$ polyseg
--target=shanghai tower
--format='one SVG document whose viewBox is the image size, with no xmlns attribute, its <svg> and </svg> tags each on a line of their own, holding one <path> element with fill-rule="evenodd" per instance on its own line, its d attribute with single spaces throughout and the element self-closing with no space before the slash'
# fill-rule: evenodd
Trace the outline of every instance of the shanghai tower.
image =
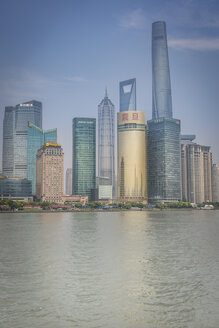
<svg viewBox="0 0 219 328">
<path fill-rule="evenodd" d="M 167 41 L 166 26 L 165 22 L 159 22 L 161 21 L 152 23 L 152 94 L 153 98 L 152 105 L 152 120 L 148 120 L 148 198 L 150 203 L 178 201 L 182 198 L 181 197 L 180 166 L 180 120 L 174 119 L 172 116 L 172 103 L 171 94 L 170 75 L 168 55 Z"/>
<path fill-rule="evenodd" d="M 162 21 L 152 23 L 152 100 L 153 104 L 152 113 L 152 119 L 165 118 L 172 118 L 172 105 L 171 90 L 170 75 L 168 53 L 167 40 L 166 27 L 166 23 Z"/>
</svg>

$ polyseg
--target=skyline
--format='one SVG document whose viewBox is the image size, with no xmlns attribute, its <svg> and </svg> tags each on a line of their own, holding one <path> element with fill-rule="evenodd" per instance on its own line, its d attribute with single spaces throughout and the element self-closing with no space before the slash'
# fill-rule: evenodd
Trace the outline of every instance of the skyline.
<svg viewBox="0 0 219 328">
<path fill-rule="evenodd" d="M 0 37 L 2 48 L 0 56 L 0 84 L 1 106 L 0 119 L 1 125 L 0 132 L 2 141 L 2 125 L 5 106 L 11 106 L 34 99 L 43 103 L 43 129 L 58 128 L 58 142 L 62 145 L 65 155 L 65 169 L 71 166 L 71 120 L 79 116 L 98 118 L 98 105 L 103 97 L 106 85 L 110 97 L 115 106 L 115 112 L 119 112 L 119 81 L 136 78 L 137 110 L 144 111 L 148 120 L 152 119 L 151 27 L 152 22 L 159 20 L 166 21 L 174 118 L 181 120 L 182 134 L 195 134 L 197 143 L 210 146 L 213 154 L 213 162 L 219 164 L 219 155 L 217 123 L 219 119 L 219 95 L 218 91 L 219 79 L 219 4 L 215 1 L 166 1 L 165 8 L 161 1 L 144 3 L 144 1 L 123 1 L 107 3 L 98 1 L 78 3 L 74 1 L 65 0 L 65 5 L 48 0 L 36 3 L 24 0 L 18 2 L 10 0 L 1 4 L 0 23 Z"/>
</svg>

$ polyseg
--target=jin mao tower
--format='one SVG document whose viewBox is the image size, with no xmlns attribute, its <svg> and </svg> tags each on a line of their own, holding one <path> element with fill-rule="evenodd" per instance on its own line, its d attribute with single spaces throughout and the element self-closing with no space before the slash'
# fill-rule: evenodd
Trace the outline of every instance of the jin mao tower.
<svg viewBox="0 0 219 328">
<path fill-rule="evenodd" d="M 98 107 L 98 176 L 101 178 L 105 178 L 107 184 L 112 186 L 113 193 L 114 195 L 115 171 L 114 145 L 115 139 L 115 134 L 114 111 L 114 106 L 110 99 L 109 99 L 106 90 L 104 98 L 101 102 Z"/>
</svg>

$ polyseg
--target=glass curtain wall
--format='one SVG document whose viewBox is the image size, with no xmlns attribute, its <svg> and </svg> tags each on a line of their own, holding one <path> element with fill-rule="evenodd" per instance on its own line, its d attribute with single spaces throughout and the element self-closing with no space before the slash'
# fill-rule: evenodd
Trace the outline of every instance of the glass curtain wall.
<svg viewBox="0 0 219 328">
<path fill-rule="evenodd" d="M 114 106 L 112 102 L 111 102 L 106 93 L 104 98 L 101 102 L 98 107 L 98 176 L 101 180 L 101 178 L 107 178 L 107 183 L 103 183 L 113 187 L 113 195 L 115 192 L 114 188 L 115 174 L 115 164 L 114 145 L 115 139 Z"/>
</svg>

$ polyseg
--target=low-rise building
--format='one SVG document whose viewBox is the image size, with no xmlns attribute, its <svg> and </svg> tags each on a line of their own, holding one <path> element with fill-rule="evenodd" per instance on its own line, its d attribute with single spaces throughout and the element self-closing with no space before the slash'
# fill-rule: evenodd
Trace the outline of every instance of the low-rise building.
<svg viewBox="0 0 219 328">
<path fill-rule="evenodd" d="M 72 203 L 82 203 L 84 205 L 88 203 L 88 195 L 63 195 L 62 197 L 62 201 L 63 203 L 67 202 Z"/>
<path fill-rule="evenodd" d="M 8 199 L 24 201 L 31 201 L 33 200 L 32 195 L 32 184 L 30 180 L 23 178 L 8 178 L 2 175 L 0 177 L 0 196 L 2 200 L 4 199 Z"/>
</svg>

